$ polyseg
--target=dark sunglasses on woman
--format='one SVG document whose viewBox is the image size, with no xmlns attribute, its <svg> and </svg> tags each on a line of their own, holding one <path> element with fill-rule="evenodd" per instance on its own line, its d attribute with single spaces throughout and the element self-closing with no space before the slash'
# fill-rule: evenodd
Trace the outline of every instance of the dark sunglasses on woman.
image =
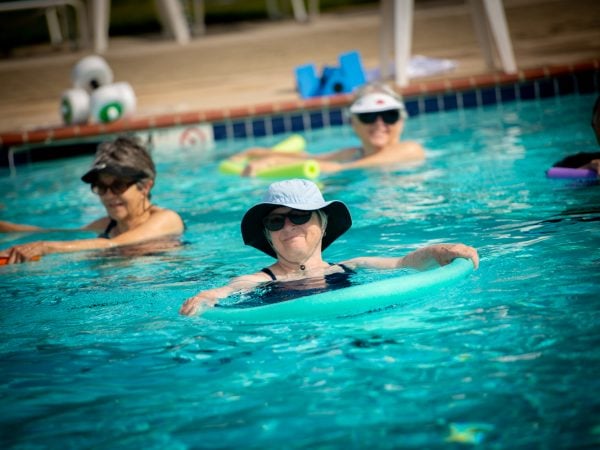
<svg viewBox="0 0 600 450">
<path fill-rule="evenodd" d="M 116 180 L 109 185 L 102 183 L 98 181 L 91 184 L 91 190 L 96 194 L 101 196 L 106 194 L 109 189 L 114 195 L 120 195 L 124 193 L 131 186 L 137 182 L 134 180 Z"/>
<path fill-rule="evenodd" d="M 400 110 L 391 110 L 374 112 L 358 113 L 356 115 L 359 121 L 364 124 L 374 124 L 378 116 L 381 117 L 384 123 L 390 125 L 396 123 L 400 118 Z"/>
<path fill-rule="evenodd" d="M 267 230 L 272 231 L 277 231 L 281 230 L 284 226 L 286 217 L 290 220 L 292 224 L 299 225 L 305 224 L 311 219 L 312 215 L 312 211 L 305 211 L 293 210 L 285 214 L 272 214 L 267 216 L 263 218 L 263 224 Z"/>
</svg>

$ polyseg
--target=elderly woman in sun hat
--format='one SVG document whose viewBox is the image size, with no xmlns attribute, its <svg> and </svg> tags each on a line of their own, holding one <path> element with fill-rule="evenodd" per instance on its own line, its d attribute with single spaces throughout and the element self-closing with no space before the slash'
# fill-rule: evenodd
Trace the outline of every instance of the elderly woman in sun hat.
<svg viewBox="0 0 600 450">
<path fill-rule="evenodd" d="M 79 230 L 87 230 L 99 233 L 96 238 L 65 241 L 39 241 L 18 245 L 0 252 L 5 264 L 18 263 L 34 260 L 45 254 L 70 252 L 99 249 L 106 249 L 161 240 L 171 248 L 174 238 L 178 238 L 184 230 L 182 219 L 176 212 L 153 205 L 150 200 L 156 176 L 155 166 L 150 155 L 146 149 L 137 139 L 129 137 L 119 137 L 113 141 L 100 144 L 91 167 L 82 177 L 82 181 L 90 184 L 92 191 L 98 196 L 108 215 L 90 223 Z M 58 231 L 33 226 L 0 221 L 0 232 L 39 232 Z"/>
<path fill-rule="evenodd" d="M 237 292 L 248 291 L 268 282 L 287 282 L 311 278 L 321 278 L 325 280 L 333 274 L 346 273 L 360 267 L 383 269 L 409 267 L 422 270 L 439 265 L 444 265 L 459 257 L 469 258 L 478 267 L 478 255 L 475 249 L 462 244 L 436 244 L 417 250 L 403 257 L 360 257 L 333 264 L 323 260 L 322 252 L 349 229 L 352 224 L 350 212 L 343 202 L 335 200 L 325 201 L 317 185 L 309 180 L 293 179 L 272 183 L 262 201 L 248 209 L 241 222 L 241 230 L 244 243 L 257 249 L 276 259 L 274 263 L 254 273 L 234 278 L 225 286 L 203 291 L 185 301 L 180 310 L 182 314 L 191 315 L 206 307 L 214 306 L 219 300 Z"/>
<path fill-rule="evenodd" d="M 260 148 L 252 148 L 235 155 L 232 159 L 248 158 L 249 160 L 243 175 L 252 176 L 266 168 L 288 164 L 302 160 L 313 159 L 319 161 L 321 172 L 328 173 L 357 168 L 390 166 L 390 164 L 417 163 L 425 160 L 425 151 L 418 142 L 400 140 L 407 114 L 403 99 L 386 85 L 377 83 L 367 85 L 357 92 L 354 100 L 349 109 L 353 129 L 361 142 L 360 146 L 347 148 L 321 154 L 299 153 L 279 153 L 275 150 Z"/>
</svg>

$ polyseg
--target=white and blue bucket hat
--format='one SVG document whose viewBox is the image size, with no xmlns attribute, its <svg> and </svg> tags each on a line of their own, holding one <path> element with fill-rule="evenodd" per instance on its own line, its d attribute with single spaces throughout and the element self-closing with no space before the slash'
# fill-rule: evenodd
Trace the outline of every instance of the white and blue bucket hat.
<svg viewBox="0 0 600 450">
<path fill-rule="evenodd" d="M 269 187 L 261 202 L 251 207 L 245 214 L 241 223 L 241 230 L 244 243 L 276 258 L 276 254 L 265 236 L 262 219 L 275 209 L 279 207 L 287 207 L 298 210 L 309 211 L 322 210 L 327 216 L 327 226 L 322 241 L 322 250 L 324 250 L 351 227 L 352 221 L 350 213 L 347 207 L 343 202 L 335 200 L 331 201 L 325 201 L 317 185 L 312 181 L 301 179 L 292 179 L 272 183 Z"/>
</svg>

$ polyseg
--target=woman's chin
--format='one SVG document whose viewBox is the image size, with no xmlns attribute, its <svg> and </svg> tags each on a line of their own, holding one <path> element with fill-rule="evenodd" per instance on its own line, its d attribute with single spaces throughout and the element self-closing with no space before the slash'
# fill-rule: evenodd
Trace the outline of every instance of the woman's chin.
<svg viewBox="0 0 600 450">
<path fill-rule="evenodd" d="M 109 216 L 115 220 L 120 220 L 124 219 L 127 215 L 127 211 L 124 207 L 118 206 L 114 207 L 107 207 L 106 209 Z"/>
<path fill-rule="evenodd" d="M 282 256 L 284 256 L 287 260 L 292 261 L 303 261 L 309 256 L 309 252 L 306 246 L 297 246 L 291 245 L 293 246 L 287 246 L 284 250 L 280 252 Z"/>
<path fill-rule="evenodd" d="M 388 137 L 386 136 L 384 137 L 380 137 L 372 138 L 368 141 L 372 147 L 376 149 L 380 149 L 386 147 L 389 143 L 390 142 Z"/>
</svg>

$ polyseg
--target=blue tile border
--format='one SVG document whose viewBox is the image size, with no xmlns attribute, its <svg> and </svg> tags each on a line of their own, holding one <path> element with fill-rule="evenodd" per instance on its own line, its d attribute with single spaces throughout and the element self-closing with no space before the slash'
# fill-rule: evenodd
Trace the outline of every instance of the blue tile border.
<svg viewBox="0 0 600 450">
<path fill-rule="evenodd" d="M 193 111 L 180 114 L 137 118 L 128 122 L 122 122 L 8 132 L 0 134 L 0 166 L 6 166 L 12 152 L 28 152 L 32 149 L 43 148 L 50 154 L 59 153 L 58 146 L 65 147 L 75 141 L 82 142 L 105 139 L 107 135 L 139 131 L 151 133 L 159 129 L 205 126 L 211 131 L 211 139 L 218 141 L 269 136 L 293 132 L 301 132 L 348 124 L 347 104 L 351 101 L 351 95 L 340 98 L 321 98 L 308 101 L 301 101 L 221 111 Z M 404 92 L 406 108 L 409 116 L 480 107 L 517 101 L 526 101 L 575 94 L 588 94 L 600 92 L 600 60 L 593 60 L 576 65 L 531 69 L 513 75 L 501 74 L 489 74 L 473 77 L 411 84 Z"/>
<path fill-rule="evenodd" d="M 512 83 L 488 86 L 450 92 L 432 93 L 405 97 L 405 104 L 409 116 L 485 106 L 516 101 L 525 101 L 574 94 L 586 94 L 600 91 L 600 69 L 594 69 L 529 80 L 525 80 Z M 255 137 L 305 131 L 348 124 L 349 120 L 344 107 L 330 107 L 322 109 L 297 111 L 269 116 L 253 117 L 249 127 L 245 118 L 230 121 L 228 128 L 223 122 L 215 123 L 213 127 L 215 140 Z"/>
</svg>

